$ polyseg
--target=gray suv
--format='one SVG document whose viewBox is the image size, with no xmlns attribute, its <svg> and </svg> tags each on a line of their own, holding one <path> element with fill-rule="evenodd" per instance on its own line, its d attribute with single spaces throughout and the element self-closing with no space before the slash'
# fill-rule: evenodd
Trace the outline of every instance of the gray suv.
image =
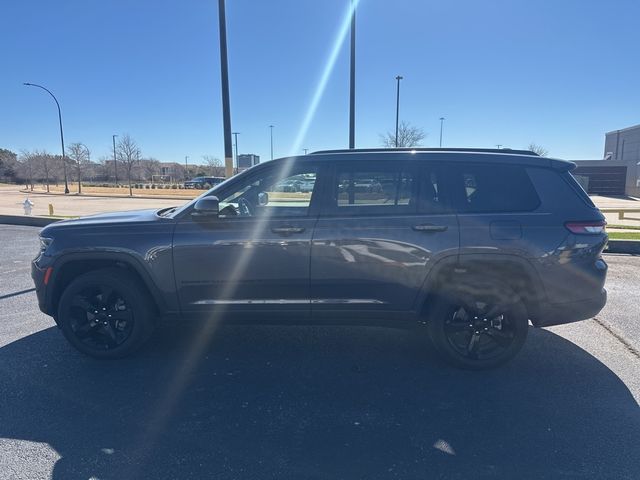
<svg viewBox="0 0 640 480">
<path fill-rule="evenodd" d="M 449 362 L 461 367 L 481 369 L 496 366 L 513 357 L 523 345 L 530 325 L 541 327 L 591 318 L 603 308 L 607 296 L 604 287 L 607 265 L 600 256 L 607 242 L 604 218 L 571 175 L 574 163 L 541 157 L 527 151 L 448 149 L 327 151 L 263 163 L 229 179 L 181 207 L 105 214 L 54 223 L 40 231 L 41 251 L 31 267 L 41 311 L 52 316 L 71 345 L 94 357 L 120 357 L 134 352 L 149 337 L 159 319 L 205 318 L 208 322 L 378 325 L 416 328 L 427 333 L 437 351 Z M 304 181 L 308 188 L 288 191 L 280 187 L 291 180 Z"/>
</svg>

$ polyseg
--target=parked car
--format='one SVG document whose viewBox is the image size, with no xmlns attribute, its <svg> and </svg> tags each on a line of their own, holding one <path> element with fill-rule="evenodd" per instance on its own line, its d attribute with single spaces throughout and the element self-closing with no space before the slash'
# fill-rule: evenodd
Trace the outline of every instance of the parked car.
<svg viewBox="0 0 640 480">
<path fill-rule="evenodd" d="M 50 224 L 40 232 L 41 249 L 31 268 L 41 311 L 53 317 L 71 345 L 90 356 L 112 358 L 131 354 L 145 342 L 160 318 L 182 321 L 193 318 L 229 322 L 377 325 L 423 330 L 442 357 L 456 366 L 479 369 L 505 363 L 521 349 L 530 328 L 561 324 L 593 317 L 607 301 L 604 288 L 607 266 L 601 255 L 607 241 L 604 218 L 571 175 L 574 163 L 541 157 L 527 151 L 414 149 L 386 151 L 372 150 L 328 151 L 263 163 L 208 191 L 180 208 L 104 214 Z M 311 195 L 285 204 L 270 204 L 267 192 L 303 175 L 315 179 Z M 370 203 L 369 187 L 360 190 L 361 179 L 375 179 L 376 203 Z"/>
<path fill-rule="evenodd" d="M 188 181 L 184 182 L 184 189 L 208 189 L 221 183 L 226 179 L 223 177 L 196 177 Z"/>
</svg>

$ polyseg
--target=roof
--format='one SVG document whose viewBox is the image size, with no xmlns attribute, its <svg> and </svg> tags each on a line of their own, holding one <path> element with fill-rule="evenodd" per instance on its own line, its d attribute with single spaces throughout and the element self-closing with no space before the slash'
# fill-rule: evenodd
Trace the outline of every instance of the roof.
<svg viewBox="0 0 640 480">
<path fill-rule="evenodd" d="M 307 155 L 296 157 L 300 160 L 305 159 L 312 161 L 329 161 L 334 160 L 338 157 L 354 161 L 364 161 L 383 160 L 393 156 L 399 159 L 414 160 L 439 161 L 448 163 L 465 162 L 512 164 L 552 168 L 565 171 L 575 169 L 575 164 L 568 161 L 543 157 L 531 152 L 524 150 L 494 149 L 436 148 L 419 148 L 411 149 L 407 148 L 389 149 L 373 148 L 375 149 L 347 149 L 318 151 Z"/>
<path fill-rule="evenodd" d="M 633 130 L 640 129 L 640 124 L 636 125 L 624 128 L 623 129 L 613 130 L 605 133 L 605 135 L 607 135 L 619 133 Z"/>
</svg>

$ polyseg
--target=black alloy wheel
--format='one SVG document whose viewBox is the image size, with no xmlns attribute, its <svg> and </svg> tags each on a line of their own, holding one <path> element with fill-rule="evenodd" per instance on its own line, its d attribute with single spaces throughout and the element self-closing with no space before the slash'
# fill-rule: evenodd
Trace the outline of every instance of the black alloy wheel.
<svg viewBox="0 0 640 480">
<path fill-rule="evenodd" d="M 59 302 L 57 320 L 66 338 L 76 349 L 90 356 L 101 358 L 116 358 L 123 357 L 136 351 L 150 337 L 155 325 L 154 319 L 155 307 L 148 294 L 134 274 L 123 268 L 105 268 L 80 275 L 65 288 Z"/>
<path fill-rule="evenodd" d="M 90 348 L 98 350 L 110 350 L 123 344 L 130 336 L 133 330 L 135 319 L 133 311 L 129 308 L 123 296 L 116 290 L 106 285 L 87 287 L 75 294 L 71 301 L 71 307 L 69 311 L 69 317 L 70 327 L 73 333 L 79 340 Z"/>
<path fill-rule="evenodd" d="M 515 356 L 523 346 L 528 332 L 528 314 L 523 303 L 515 293 L 506 287 L 502 287 L 497 291 L 473 296 L 452 294 L 443 297 L 428 314 L 427 325 L 430 337 L 436 349 L 446 361 L 456 366 L 471 369 L 487 369 L 503 364 Z"/>
</svg>

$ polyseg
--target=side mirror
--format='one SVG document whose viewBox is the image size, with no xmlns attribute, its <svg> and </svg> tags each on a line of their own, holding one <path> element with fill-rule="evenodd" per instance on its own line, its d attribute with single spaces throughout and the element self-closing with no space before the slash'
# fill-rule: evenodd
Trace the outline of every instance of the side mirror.
<svg viewBox="0 0 640 480">
<path fill-rule="evenodd" d="M 259 194 L 258 192 L 258 205 L 262 207 L 268 205 L 269 201 L 268 193 L 264 192 L 260 192 Z"/>
<path fill-rule="evenodd" d="M 193 214 L 200 216 L 213 217 L 217 217 L 219 213 L 219 199 L 215 196 L 207 196 L 200 199 L 195 203 L 194 208 Z"/>
</svg>

